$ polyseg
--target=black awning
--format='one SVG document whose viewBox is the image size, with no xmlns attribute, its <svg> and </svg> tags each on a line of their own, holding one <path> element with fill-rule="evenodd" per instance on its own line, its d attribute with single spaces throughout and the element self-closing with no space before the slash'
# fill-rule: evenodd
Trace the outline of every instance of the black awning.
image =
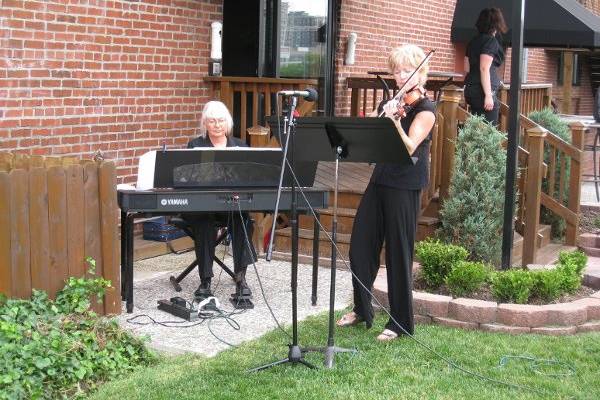
<svg viewBox="0 0 600 400">
<path fill-rule="evenodd" d="M 526 0 L 525 4 L 524 37 L 524 46 L 528 47 L 581 48 L 600 48 L 600 18 L 587 9 L 575 0 Z M 502 10 L 507 24 L 510 29 L 512 15 L 512 0 L 457 0 L 451 31 L 451 42 L 467 42 L 477 34 L 475 23 L 481 10 L 490 7 L 497 7 Z M 503 37 L 504 44 L 510 45 L 511 32 L 509 31 Z"/>
</svg>

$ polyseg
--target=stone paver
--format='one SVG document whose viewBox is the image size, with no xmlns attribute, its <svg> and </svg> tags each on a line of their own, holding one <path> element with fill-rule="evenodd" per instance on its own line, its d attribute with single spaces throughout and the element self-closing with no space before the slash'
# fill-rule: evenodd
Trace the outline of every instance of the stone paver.
<svg viewBox="0 0 600 400">
<path fill-rule="evenodd" d="M 571 335 L 577 332 L 577 326 L 566 326 L 564 327 L 545 327 L 531 328 L 531 333 L 555 336 Z"/>
<path fill-rule="evenodd" d="M 449 304 L 453 297 L 414 291 L 413 292 L 413 309 L 414 313 L 433 317 L 447 317 Z"/>
<path fill-rule="evenodd" d="M 579 333 L 596 332 L 600 332 L 600 321 L 590 321 L 577 327 L 577 332 Z"/>
<path fill-rule="evenodd" d="M 461 321 L 449 318 L 437 317 L 432 317 L 433 322 L 442 325 L 455 328 L 465 329 L 469 329 L 473 330 L 478 329 L 479 325 L 477 323 Z"/>
<path fill-rule="evenodd" d="M 527 327 L 510 326 L 498 324 L 480 324 L 480 327 L 483 331 L 494 332 L 512 334 L 523 334 L 531 332 L 531 328 Z"/>
<path fill-rule="evenodd" d="M 495 322 L 496 318 L 497 303 L 488 301 L 478 300 L 463 298 L 458 298 L 450 301 L 448 309 L 448 317 L 462 321 L 482 323 L 491 323 Z"/>
<path fill-rule="evenodd" d="M 542 306 L 547 312 L 547 325 L 552 325 L 567 326 L 578 325 L 587 322 L 587 307 L 582 304 L 575 304 L 571 302 L 567 303 L 553 304 Z"/>
<path fill-rule="evenodd" d="M 499 304 L 498 306 L 496 319 L 498 323 L 511 326 L 534 327 L 540 327 L 546 325 L 547 317 L 547 311 L 541 306 L 513 304 Z"/>
</svg>

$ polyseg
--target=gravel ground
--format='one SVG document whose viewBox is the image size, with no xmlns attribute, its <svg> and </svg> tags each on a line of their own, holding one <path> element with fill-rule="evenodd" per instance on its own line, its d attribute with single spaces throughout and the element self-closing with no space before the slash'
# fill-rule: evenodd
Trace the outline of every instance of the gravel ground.
<svg viewBox="0 0 600 400">
<path fill-rule="evenodd" d="M 284 325 L 285 330 L 291 334 L 291 290 L 290 286 L 291 266 L 289 262 L 259 260 L 256 266 L 264 291 L 263 297 L 254 268 L 250 265 L 247 274 L 247 279 L 254 295 L 253 301 L 255 308 L 233 316 L 231 322 L 240 329 L 234 329 L 224 318 L 209 320 L 195 326 L 183 328 L 192 324 L 157 309 L 157 300 L 180 296 L 190 301 L 199 282 L 198 274 L 194 270 L 182 283 L 182 292 L 176 293 L 168 279 L 169 275 L 178 273 L 194 260 L 193 251 L 179 255 L 171 254 L 141 261 L 135 263 L 134 302 L 135 306 L 132 315 L 125 312 L 118 317 L 119 324 L 136 335 L 148 337 L 150 347 L 173 354 L 191 352 L 212 356 L 234 345 L 259 337 L 265 333 L 278 328 L 267 306 L 267 301 L 279 323 Z M 311 306 L 311 292 L 312 266 L 300 264 L 298 274 L 298 314 L 299 320 L 328 310 L 330 270 L 325 268 L 319 268 L 318 293 L 317 306 Z M 233 281 L 215 264 L 214 268 L 213 291 L 221 303 L 221 309 L 226 313 L 234 310 L 228 299 L 235 289 Z M 348 271 L 337 270 L 336 309 L 346 308 L 351 302 L 352 292 L 350 275 Z M 286 354 L 289 338 L 281 333 L 282 355 Z M 150 318 L 156 321 L 177 321 L 177 323 L 167 323 L 168 327 L 152 322 Z M 231 257 L 227 254 L 224 261 L 228 265 L 232 265 Z M 217 254 L 221 258 L 224 249 L 218 249 Z M 312 342 L 310 345 L 326 345 Z M 327 331 L 327 326 L 323 326 L 323 330 Z"/>
</svg>

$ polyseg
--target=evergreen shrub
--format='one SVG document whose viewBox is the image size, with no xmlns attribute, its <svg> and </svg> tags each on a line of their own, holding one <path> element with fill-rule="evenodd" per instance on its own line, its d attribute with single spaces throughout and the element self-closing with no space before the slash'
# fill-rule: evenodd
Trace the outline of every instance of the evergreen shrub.
<svg viewBox="0 0 600 400">
<path fill-rule="evenodd" d="M 457 137 L 455 160 L 448 197 L 444 202 L 440 211 L 441 226 L 437 233 L 444 242 L 461 245 L 469 251 L 472 260 L 498 265 L 500 261 L 504 198 L 506 153 L 502 146 L 505 136 L 481 117 L 473 116 L 468 119 Z"/>
</svg>

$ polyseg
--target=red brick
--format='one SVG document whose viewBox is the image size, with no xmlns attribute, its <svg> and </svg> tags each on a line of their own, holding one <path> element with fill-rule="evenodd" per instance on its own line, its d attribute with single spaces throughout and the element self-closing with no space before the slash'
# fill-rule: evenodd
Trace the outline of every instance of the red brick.
<svg viewBox="0 0 600 400">
<path fill-rule="evenodd" d="M 571 335 L 577 332 L 578 327 L 574 326 L 566 326 L 562 327 L 547 327 L 531 328 L 531 333 L 538 334 L 557 336 Z"/>
<path fill-rule="evenodd" d="M 447 317 L 449 304 L 452 299 L 451 297 L 447 296 L 432 294 L 423 292 L 413 291 L 413 310 L 415 314 L 417 314 L 434 317 Z"/>
<path fill-rule="evenodd" d="M 506 325 L 496 324 L 481 324 L 480 329 L 484 331 L 499 333 L 516 334 L 523 334 L 531 332 L 531 328 L 527 327 L 510 326 Z"/>
<path fill-rule="evenodd" d="M 486 323 L 491 323 L 496 321 L 496 315 L 497 303 L 495 302 L 486 301 L 463 298 L 458 298 L 450 301 L 448 309 L 448 317 L 451 318 L 467 322 Z"/>
<path fill-rule="evenodd" d="M 547 320 L 546 325 L 570 326 L 582 324 L 587 321 L 587 307 L 581 304 L 567 303 L 561 303 L 557 304 L 542 306 L 547 312 Z"/>
<path fill-rule="evenodd" d="M 540 327 L 546 325 L 548 312 L 542 306 L 511 304 L 499 304 L 497 310 L 496 321 L 501 324 L 512 326 L 531 327 Z"/>
<path fill-rule="evenodd" d="M 460 321 L 448 318 L 438 317 L 432 317 L 432 320 L 434 323 L 450 327 L 464 329 L 469 329 L 473 330 L 478 329 L 479 325 L 476 323 Z"/>
</svg>

